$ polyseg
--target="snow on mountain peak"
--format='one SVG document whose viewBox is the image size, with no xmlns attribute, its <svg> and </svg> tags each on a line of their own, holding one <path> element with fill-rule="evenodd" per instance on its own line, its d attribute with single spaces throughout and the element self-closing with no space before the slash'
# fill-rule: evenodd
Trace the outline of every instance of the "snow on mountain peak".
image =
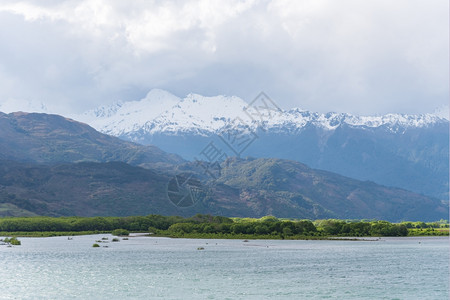
<svg viewBox="0 0 450 300">
<path fill-rule="evenodd" d="M 135 101 L 123 102 L 117 102 L 110 106 L 103 106 L 86 112 L 81 115 L 73 116 L 73 118 L 88 124 L 100 131 L 106 133 L 113 135 L 121 135 L 131 131 L 138 130 L 146 124 L 149 120 L 153 120 L 170 110 L 176 104 L 181 101 L 181 99 L 166 91 L 158 89 L 152 89 L 143 99 Z"/>
<path fill-rule="evenodd" d="M 405 114 L 387 114 L 380 116 L 353 116 L 349 115 L 345 118 L 344 122 L 350 125 L 355 126 L 377 127 L 384 126 L 388 127 L 392 131 L 397 131 L 400 127 L 404 128 L 411 127 L 424 127 L 428 125 L 443 121 L 444 120 L 435 115 L 431 114 L 409 115 Z"/>
<path fill-rule="evenodd" d="M 443 119 L 450 120 L 450 107 L 447 105 L 434 109 L 436 110 L 433 113 L 433 115 L 435 115 Z"/>
<path fill-rule="evenodd" d="M 266 129 L 285 130 L 300 130 L 309 124 L 329 130 L 334 130 L 343 124 L 353 126 L 376 127 L 385 126 L 394 131 L 401 127 L 421 127 L 438 122 L 443 122 L 442 118 L 433 114 L 412 115 L 398 114 L 388 114 L 380 116 L 358 116 L 342 113 L 333 113 L 321 114 L 307 111 L 296 108 L 273 115 L 268 114 L 262 122 L 254 121 L 243 110 L 249 104 L 235 96 L 225 96 L 221 95 L 209 97 L 191 93 L 182 99 L 166 91 L 158 89 L 153 89 L 142 100 L 126 102 L 119 102 L 107 107 L 101 107 L 74 118 L 89 124 L 101 132 L 117 136 L 140 134 L 146 133 L 151 134 L 159 133 L 174 134 L 185 132 L 189 132 L 203 135 L 217 132 L 238 118 L 251 127 L 261 126 Z"/>
<path fill-rule="evenodd" d="M 233 119 L 239 116 L 244 117 L 243 109 L 246 104 L 243 100 L 237 97 L 216 96 L 212 97 L 207 97 L 196 94 L 189 94 L 170 109 L 161 114 L 153 120 L 149 120 L 152 124 L 145 129 L 150 133 L 161 132 L 169 132 L 174 133 L 187 131 L 200 133 L 200 131 L 214 132 L 222 128 Z"/>
<path fill-rule="evenodd" d="M 137 102 L 141 102 L 143 101 L 148 103 L 152 105 L 172 105 L 182 100 L 178 97 L 172 94 L 171 93 L 161 89 L 151 89 L 147 94 L 145 98 L 144 98 L 140 101 L 135 101 Z"/>
<path fill-rule="evenodd" d="M 121 106 L 122 108 L 123 103 L 122 101 L 118 101 L 116 102 L 115 102 L 109 106 L 101 106 L 91 111 L 86 112 L 85 114 L 88 115 L 92 115 L 98 118 L 107 118 L 112 116 L 117 113 Z"/>
</svg>

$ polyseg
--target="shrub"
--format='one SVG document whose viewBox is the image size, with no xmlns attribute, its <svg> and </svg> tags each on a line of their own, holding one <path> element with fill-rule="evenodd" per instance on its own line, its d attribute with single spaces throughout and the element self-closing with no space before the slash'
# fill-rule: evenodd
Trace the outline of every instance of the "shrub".
<svg viewBox="0 0 450 300">
<path fill-rule="evenodd" d="M 13 238 L 5 238 L 3 241 L 6 243 L 8 243 L 12 245 L 21 245 L 21 242 L 15 237 L 11 237 Z"/>
<path fill-rule="evenodd" d="M 91 246 L 95 248 L 100 247 L 100 245 L 96 243 L 95 243 Z"/>
<path fill-rule="evenodd" d="M 148 232 L 151 234 L 157 234 L 161 231 L 160 230 L 152 226 L 151 225 L 148 229 Z"/>
<path fill-rule="evenodd" d="M 291 236 L 293 234 L 291 229 L 289 227 L 285 227 L 284 229 L 283 227 L 283 234 L 286 236 Z"/>
<path fill-rule="evenodd" d="M 112 235 L 117 236 L 127 236 L 129 235 L 129 231 L 125 229 L 116 229 L 112 231 Z"/>
</svg>

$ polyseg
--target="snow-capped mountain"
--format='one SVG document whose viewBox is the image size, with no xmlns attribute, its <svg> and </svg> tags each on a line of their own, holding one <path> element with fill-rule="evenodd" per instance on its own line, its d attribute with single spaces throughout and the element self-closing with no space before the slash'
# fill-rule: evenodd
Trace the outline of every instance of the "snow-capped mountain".
<svg viewBox="0 0 450 300">
<path fill-rule="evenodd" d="M 204 135 L 213 134 L 218 132 L 237 118 L 253 129 L 260 127 L 266 130 L 298 131 L 310 124 L 328 130 L 334 130 L 342 124 L 365 127 L 385 127 L 396 131 L 400 128 L 417 127 L 425 127 L 436 123 L 443 122 L 442 118 L 434 114 L 411 115 L 399 114 L 390 114 L 379 116 L 357 116 L 341 113 L 329 113 L 325 114 L 313 113 L 299 109 L 283 110 L 276 111 L 272 108 L 270 117 L 260 104 L 256 103 L 262 116 L 255 118 L 245 112 L 245 108 L 252 106 L 240 98 L 223 96 L 207 97 L 196 94 L 190 94 L 183 99 L 175 96 L 166 91 L 155 89 L 150 91 L 144 99 L 125 103 L 117 102 L 110 106 L 103 106 L 73 118 L 89 124 L 101 132 L 116 136 L 127 137 L 138 142 L 142 141 L 141 136 L 148 134 L 179 134 L 192 133 Z"/>
<path fill-rule="evenodd" d="M 282 110 L 263 93 L 255 101 L 248 103 L 237 97 L 216 96 L 212 97 L 191 94 L 182 99 L 162 90 L 151 90 L 143 100 L 115 104 L 99 108 L 71 118 L 87 123 L 101 132 L 143 144 L 151 144 L 157 146 L 165 151 L 178 154 L 189 160 L 210 160 L 212 156 L 204 156 L 207 146 L 215 145 L 207 151 L 215 150 L 218 156 L 238 156 L 269 157 L 295 160 L 316 168 L 338 173 L 361 180 L 369 180 L 385 185 L 399 187 L 448 200 L 449 182 L 449 121 L 435 114 L 408 115 L 404 114 L 391 114 L 376 116 L 358 116 L 342 113 L 333 113 L 321 114 L 298 109 Z M 244 127 L 249 134 L 243 139 L 234 138 L 230 135 L 229 128 L 237 132 Z"/>
<path fill-rule="evenodd" d="M 103 106 L 87 112 L 80 116 L 72 116 L 76 119 L 87 123 L 102 132 L 117 136 L 130 135 L 137 132 L 152 134 L 163 132 L 165 133 L 190 132 L 207 132 L 211 133 L 219 130 L 223 127 L 230 121 L 239 116 L 243 117 L 243 108 L 247 105 L 244 101 L 237 97 L 226 97 L 222 96 L 212 97 L 204 97 L 200 95 L 192 94 L 183 99 L 177 97 L 164 90 L 154 89 L 149 92 L 145 98 L 139 101 L 134 101 L 123 103 L 117 103 L 107 107 Z"/>
</svg>

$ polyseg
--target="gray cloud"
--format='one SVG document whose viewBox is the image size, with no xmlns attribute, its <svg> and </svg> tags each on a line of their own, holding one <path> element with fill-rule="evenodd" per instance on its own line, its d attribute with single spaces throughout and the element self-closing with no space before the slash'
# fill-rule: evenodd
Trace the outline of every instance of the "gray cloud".
<svg viewBox="0 0 450 300">
<path fill-rule="evenodd" d="M 247 1 L 171 1 L 157 2 L 137 1 L 99 1 L 0 1 L 0 105 L 14 102 L 18 106 L 31 101 L 44 102 L 52 110 L 65 113 L 78 112 L 117 100 L 134 100 L 144 96 L 151 88 L 163 88 L 181 97 L 191 92 L 207 95 L 236 95 L 250 101 L 262 89 L 285 108 L 297 107 L 319 111 L 345 111 L 364 114 L 395 112 L 418 113 L 432 111 L 436 107 L 448 104 L 449 82 L 448 2 L 444 0 L 427 1 L 407 0 L 387 1 L 383 0 Z"/>
</svg>

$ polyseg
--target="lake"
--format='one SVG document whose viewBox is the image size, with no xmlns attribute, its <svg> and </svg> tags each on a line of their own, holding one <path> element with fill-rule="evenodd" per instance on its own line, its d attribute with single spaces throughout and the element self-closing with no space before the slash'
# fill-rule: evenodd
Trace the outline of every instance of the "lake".
<svg viewBox="0 0 450 300">
<path fill-rule="evenodd" d="M 449 237 L 382 238 L 376 241 L 319 240 L 315 241 L 255 240 L 215 240 L 177 239 L 137 236 L 111 243 L 112 235 L 93 235 L 89 236 L 75 236 L 71 241 L 66 237 L 38 238 L 19 238 L 23 245 L 11 247 L 0 246 L 0 299 L 434 299 L 449 299 Z M 93 248 L 92 244 L 104 237 L 108 237 L 108 243 L 99 243 L 101 248 Z"/>
</svg>

